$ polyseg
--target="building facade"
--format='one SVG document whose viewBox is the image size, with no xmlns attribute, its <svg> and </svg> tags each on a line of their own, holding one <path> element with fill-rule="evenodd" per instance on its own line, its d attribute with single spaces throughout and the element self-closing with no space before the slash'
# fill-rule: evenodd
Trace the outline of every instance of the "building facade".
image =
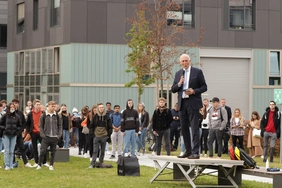
<svg viewBox="0 0 282 188">
<path fill-rule="evenodd" d="M 89 105 L 110 101 L 114 104 L 119 104 L 124 108 L 126 100 L 130 98 L 137 102 L 137 87 L 124 88 L 124 84 L 131 79 L 130 75 L 125 74 L 126 64 L 126 55 L 130 50 L 125 43 L 125 35 L 131 26 L 125 22 L 126 18 L 130 18 L 134 12 L 133 5 L 139 4 L 140 0 L 48 0 L 44 1 L 34 0 L 16 0 L 8 2 L 8 54 L 7 97 L 9 101 L 14 97 L 19 98 L 23 106 L 29 100 L 39 98 L 43 103 L 54 100 L 60 103 L 65 103 L 70 107 L 80 108 L 84 105 Z M 210 99 L 215 96 L 227 99 L 227 105 L 234 109 L 238 107 L 243 113 L 244 117 L 249 118 L 252 111 L 256 110 L 262 115 L 270 100 L 274 99 L 278 104 L 282 103 L 280 54 L 282 47 L 281 41 L 282 37 L 282 4 L 281 0 L 175 0 L 180 5 L 181 11 L 168 10 L 178 16 L 172 18 L 168 16 L 167 27 L 184 25 L 185 31 L 182 37 L 183 41 L 194 41 L 198 39 L 201 27 L 205 29 L 200 48 L 193 48 L 190 52 L 194 54 L 191 61 L 195 63 L 200 62 L 208 85 L 208 90 L 202 97 Z M 148 111 L 152 112 L 157 103 L 156 84 L 152 84 L 145 89 L 142 99 Z M 168 94 L 173 80 L 170 79 L 166 85 Z M 176 96 L 172 95 L 169 104 L 175 104 Z M 181 67 L 177 65 L 172 69 L 174 73 Z"/>
<path fill-rule="evenodd" d="M 7 0 L 0 0 L 0 100 L 6 99 L 7 91 L 6 85 L 7 83 L 7 17 L 8 11 L 7 4 Z"/>
</svg>

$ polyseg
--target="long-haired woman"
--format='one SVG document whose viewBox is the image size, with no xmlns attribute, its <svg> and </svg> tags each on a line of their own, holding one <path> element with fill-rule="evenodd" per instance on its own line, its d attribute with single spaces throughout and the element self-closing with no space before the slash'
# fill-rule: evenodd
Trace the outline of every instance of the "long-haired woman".
<svg viewBox="0 0 282 188">
<path fill-rule="evenodd" d="M 241 112 L 239 108 L 236 108 L 234 111 L 233 115 L 230 121 L 231 132 L 233 145 L 234 147 L 237 146 L 237 140 L 239 143 L 239 147 L 243 149 L 244 149 L 243 142 L 244 136 L 245 124 L 246 126 L 245 120 L 242 116 Z"/>
<path fill-rule="evenodd" d="M 5 153 L 4 151 L 4 156 L 5 170 L 9 170 L 13 168 L 13 163 L 14 151 L 17 137 L 17 133 L 20 129 L 21 125 L 21 122 L 19 117 L 15 112 L 15 107 L 13 103 L 10 103 L 7 107 L 6 115 L 5 113 L 0 120 L 0 128 L 2 132 L 3 130 L 3 138 Z"/>
</svg>

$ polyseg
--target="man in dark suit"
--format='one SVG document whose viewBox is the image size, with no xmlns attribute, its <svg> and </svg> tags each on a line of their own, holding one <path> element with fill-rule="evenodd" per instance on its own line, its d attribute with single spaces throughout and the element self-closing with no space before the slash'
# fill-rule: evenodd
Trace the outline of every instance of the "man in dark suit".
<svg viewBox="0 0 282 188">
<path fill-rule="evenodd" d="M 202 70 L 191 66 L 191 60 L 188 54 L 184 54 L 180 56 L 180 65 L 184 68 L 176 72 L 173 84 L 171 89 L 173 93 L 178 92 L 178 102 L 180 114 L 180 118 L 182 133 L 184 140 L 186 151 L 183 156 L 177 156 L 180 158 L 198 159 L 200 158 L 199 153 L 200 142 L 199 129 L 199 109 L 203 107 L 201 96 L 203 92 L 207 91 L 207 87 L 204 76 Z M 190 132 L 189 128 L 190 126 L 192 131 L 193 149 L 191 143 Z"/>
</svg>

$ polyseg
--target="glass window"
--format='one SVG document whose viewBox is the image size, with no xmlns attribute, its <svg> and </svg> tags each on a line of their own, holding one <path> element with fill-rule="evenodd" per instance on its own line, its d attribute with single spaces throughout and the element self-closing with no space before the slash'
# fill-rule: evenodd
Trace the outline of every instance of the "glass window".
<svg viewBox="0 0 282 188">
<path fill-rule="evenodd" d="M 30 72 L 28 73 L 33 74 L 35 73 L 35 51 L 31 51 L 33 52 L 30 52 Z"/>
<path fill-rule="evenodd" d="M 37 71 L 34 71 L 38 74 L 42 73 L 41 72 L 41 50 L 37 50 L 36 53 L 36 66 L 35 70 Z"/>
<path fill-rule="evenodd" d="M 24 28 L 25 16 L 25 3 L 19 3 L 21 4 L 17 4 L 17 33 L 21 33 L 24 32 Z"/>
<path fill-rule="evenodd" d="M 194 27 L 195 4 L 195 0 L 172 0 L 172 5 L 167 12 L 167 25 L 170 26 L 183 26 Z"/>
<path fill-rule="evenodd" d="M 39 14 L 38 0 L 34 0 L 33 3 L 33 30 L 37 30 L 38 28 L 38 12 Z"/>
<path fill-rule="evenodd" d="M 24 52 L 20 52 L 19 57 L 19 64 L 18 69 L 19 75 L 23 75 L 24 73 Z"/>
<path fill-rule="evenodd" d="M 229 28 L 236 29 L 255 29 L 255 0 L 229 0 Z"/>
<path fill-rule="evenodd" d="M 25 73 L 27 76 L 30 72 L 30 52 L 25 52 L 25 64 L 24 62 L 25 66 Z"/>
<path fill-rule="evenodd" d="M 53 56 L 54 58 L 53 52 L 53 48 L 49 48 L 48 51 L 48 56 L 47 63 L 48 61 L 47 65 L 48 63 L 47 69 L 47 73 L 53 73 L 55 71 L 54 68 L 54 61 Z"/>
<path fill-rule="evenodd" d="M 7 46 L 7 25 L 0 25 L 0 48 L 6 48 Z"/>
<path fill-rule="evenodd" d="M 269 72 L 270 70 L 269 75 L 272 76 L 280 76 L 280 52 L 270 52 L 270 61 Z"/>
<path fill-rule="evenodd" d="M 50 27 L 52 27 L 56 26 L 60 24 L 60 0 L 51 0 L 50 9 Z"/>
</svg>

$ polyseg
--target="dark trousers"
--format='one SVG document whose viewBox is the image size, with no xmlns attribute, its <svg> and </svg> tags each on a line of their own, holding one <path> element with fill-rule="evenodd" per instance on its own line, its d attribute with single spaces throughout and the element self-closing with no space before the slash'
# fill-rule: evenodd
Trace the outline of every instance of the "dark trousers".
<svg viewBox="0 0 282 188">
<path fill-rule="evenodd" d="M 213 143 L 216 139 L 218 143 L 218 157 L 221 157 L 222 151 L 222 139 L 224 132 L 223 130 L 215 129 L 210 129 L 209 132 L 208 144 L 209 154 L 210 157 L 213 157 Z"/>
<path fill-rule="evenodd" d="M 84 148 L 83 152 L 84 154 L 87 153 L 88 149 L 89 151 L 89 134 L 84 134 L 85 139 L 84 144 Z"/>
<path fill-rule="evenodd" d="M 41 139 L 40 134 L 38 134 L 32 133 L 31 136 L 33 150 L 33 154 L 34 158 L 36 164 L 38 164 L 39 155 L 38 154 L 38 149 L 37 144 L 42 142 L 42 137 Z M 45 155 L 43 161 L 44 165 L 45 164 L 47 160 L 47 156 L 46 158 L 47 155 Z"/>
<path fill-rule="evenodd" d="M 177 149 L 179 143 L 180 131 L 178 128 L 178 126 L 171 126 L 170 129 L 170 138 L 171 146 L 176 149 Z M 174 139 L 174 144 L 173 142 Z"/>
<path fill-rule="evenodd" d="M 237 139 L 239 142 L 239 148 L 242 148 L 244 150 L 243 142 L 244 136 L 242 135 L 243 136 L 238 136 L 232 135 L 232 142 L 234 147 L 237 146 Z"/>
<path fill-rule="evenodd" d="M 82 133 L 82 128 L 79 128 L 79 153 L 81 153 L 83 147 L 85 151 L 84 145 L 86 144 L 84 144 L 85 140 L 85 134 Z"/>
<path fill-rule="evenodd" d="M 17 147 L 14 148 L 18 148 L 20 151 L 24 164 L 28 163 L 28 162 L 25 150 L 23 143 L 23 139 L 21 135 L 19 136 L 17 136 L 16 145 Z M 14 157 L 13 161 L 15 162 L 15 154 Z"/>
<path fill-rule="evenodd" d="M 94 147 L 93 155 L 92 158 L 91 165 L 94 166 L 96 162 L 96 159 L 99 155 L 99 162 L 102 163 L 103 163 L 104 159 L 105 152 L 105 148 L 107 139 L 107 137 L 94 137 L 93 143 Z M 99 145 L 100 147 L 100 157 L 99 154 Z"/>
<path fill-rule="evenodd" d="M 167 155 L 170 156 L 171 149 L 170 142 L 170 129 L 165 129 L 167 130 L 155 131 L 159 134 L 158 135 L 156 138 L 156 147 L 157 155 L 160 155 L 161 151 L 162 142 L 162 138 L 164 138 L 166 151 L 167 151 Z"/>
<path fill-rule="evenodd" d="M 190 105 L 189 107 L 188 100 L 190 99 L 182 99 L 182 101 L 180 113 L 180 119 L 181 123 L 182 133 L 184 140 L 185 147 L 188 154 L 195 154 L 199 155 L 200 140 L 199 129 L 199 109 L 194 110 Z M 191 145 L 190 129 L 189 129 L 191 127 L 192 133 L 193 149 Z"/>
<path fill-rule="evenodd" d="M 88 138 L 89 140 L 88 139 L 89 145 L 89 153 L 91 158 L 92 158 L 93 152 L 93 143 L 94 135 L 93 134 L 89 134 Z"/>
<path fill-rule="evenodd" d="M 224 143 L 223 148 L 223 152 L 222 150 L 223 154 L 228 154 L 228 142 L 230 138 L 230 136 L 229 132 L 227 132 L 229 133 L 225 132 L 223 138 Z"/>
<path fill-rule="evenodd" d="M 51 157 L 50 160 L 50 166 L 53 166 L 54 162 L 55 155 L 56 151 L 56 147 L 58 142 L 58 138 L 56 137 L 46 137 L 42 139 L 42 141 L 40 151 L 39 161 L 38 165 L 41 166 L 43 159 L 45 156 L 47 152 L 47 148 L 50 146 Z"/>
<path fill-rule="evenodd" d="M 203 144 L 202 151 L 204 150 L 204 153 L 207 154 L 208 148 L 208 141 L 209 129 L 202 129 L 201 143 Z"/>
</svg>

